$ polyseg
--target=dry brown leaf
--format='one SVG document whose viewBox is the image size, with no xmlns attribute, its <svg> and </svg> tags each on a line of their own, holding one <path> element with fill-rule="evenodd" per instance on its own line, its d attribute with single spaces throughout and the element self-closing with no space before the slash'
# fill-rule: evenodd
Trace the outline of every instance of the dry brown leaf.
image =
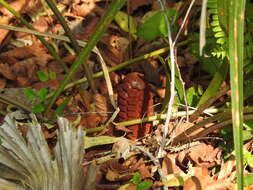
<svg viewBox="0 0 253 190">
<path fill-rule="evenodd" d="M 9 5 L 17 12 L 22 13 L 25 7 L 27 6 L 28 0 L 16 0 L 12 2 Z M 5 8 L 4 7 L 0 7 L 0 12 L 4 15 L 9 17 L 12 18 L 15 16 Z"/>
<path fill-rule="evenodd" d="M 85 114 L 84 116 L 83 114 L 80 124 L 81 125 L 86 129 L 92 128 L 98 126 L 98 125 L 101 121 L 101 117 L 97 114 Z"/>
<path fill-rule="evenodd" d="M 0 89 L 5 88 L 6 84 L 6 80 L 4 78 L 0 78 Z"/>
<path fill-rule="evenodd" d="M 201 144 L 194 146 L 189 149 L 189 153 L 187 153 L 187 157 L 191 160 L 198 166 L 206 166 L 207 168 L 212 167 L 217 164 L 220 164 L 221 162 L 220 158 L 221 150 L 220 148 L 214 148 L 213 146 L 204 144 L 205 143 L 201 143 Z"/>
<path fill-rule="evenodd" d="M 46 32 L 47 31 L 49 27 L 48 23 L 48 19 L 46 17 L 42 17 L 40 18 L 33 23 L 32 25 L 34 28 L 35 29 L 38 31 L 42 32 Z"/>
<path fill-rule="evenodd" d="M 130 180 L 132 177 L 132 170 L 129 166 L 127 162 L 123 161 L 122 161 L 119 159 L 111 159 L 104 163 L 100 168 L 101 171 L 105 174 L 107 179 L 112 181 L 119 180 Z"/>
<path fill-rule="evenodd" d="M 190 168 L 188 173 L 192 173 L 194 175 L 188 179 L 184 182 L 184 189 L 191 190 L 206 190 L 206 185 L 211 181 L 212 181 L 211 177 L 209 176 L 209 172 L 207 168 L 205 167 L 194 167 Z"/>
<path fill-rule="evenodd" d="M 119 180 L 119 176 L 120 174 L 115 170 L 108 169 L 107 173 L 106 174 L 106 179 L 110 181 L 115 181 Z"/>
<path fill-rule="evenodd" d="M 60 86 L 59 85 L 64 78 L 64 75 L 62 74 L 57 74 L 56 79 L 45 81 L 47 82 L 37 82 L 33 84 L 32 83 L 32 88 L 37 89 L 45 88 L 56 89 Z"/>
<path fill-rule="evenodd" d="M 124 61 L 125 57 L 125 52 L 122 51 L 124 50 L 121 50 L 119 45 L 116 45 L 119 43 L 118 40 L 119 37 L 115 35 L 112 35 L 107 37 L 102 38 L 100 46 L 100 51 L 103 56 L 104 59 L 108 65 L 113 66 L 114 66 Z"/>
<path fill-rule="evenodd" d="M 91 13 L 92 11 L 96 6 L 95 2 L 91 2 L 93 1 L 89 2 L 84 2 L 76 4 L 73 4 L 72 7 L 73 11 L 72 13 L 78 16 L 80 16 L 84 17 Z"/>
<path fill-rule="evenodd" d="M 121 140 L 113 144 L 112 151 L 113 153 L 114 151 L 117 155 L 117 158 L 119 158 L 123 156 L 124 158 L 124 154 L 129 153 L 130 149 L 131 141 L 125 138 L 122 138 Z"/>
<path fill-rule="evenodd" d="M 21 14 L 30 10 L 36 6 L 33 5 L 40 5 L 40 3 L 41 1 L 20 0 L 16 0 L 14 1 L 9 3 L 9 4 L 13 9 Z M 14 18 L 14 15 L 5 8 L 3 6 L 1 7 L 0 8 L 0 15 L 2 15 L 0 18 L 0 23 L 2 24 L 9 25 L 13 25 L 9 22 Z M 1 45 L 4 39 L 5 39 L 9 32 L 9 30 L 6 30 L 0 29 L 0 43 Z"/>
<path fill-rule="evenodd" d="M 16 76 L 13 72 L 12 68 L 7 64 L 0 63 L 0 74 L 1 74 L 6 78 L 10 80 L 15 80 L 16 78 Z"/>
<path fill-rule="evenodd" d="M 31 83 L 29 82 L 31 82 L 27 77 L 19 76 L 16 78 L 17 86 L 20 87 L 26 87 L 30 85 Z"/>
<path fill-rule="evenodd" d="M 105 112 L 107 112 L 111 109 L 110 108 L 108 100 L 104 95 L 97 93 L 95 94 L 94 94 L 93 98 L 93 102 L 94 102 L 96 109 L 95 107 L 95 111 L 101 116 L 101 120 L 103 124 L 108 119 L 109 115 L 109 114 Z"/>
<path fill-rule="evenodd" d="M 87 41 L 91 35 L 92 35 L 95 30 L 98 23 L 100 19 L 99 17 L 95 16 L 89 16 L 86 20 L 85 18 L 84 25 L 85 25 L 83 29 L 83 31 L 78 34 L 77 33 L 77 38 L 81 40 Z"/>
<path fill-rule="evenodd" d="M 180 169 L 176 163 L 177 161 L 176 156 L 177 158 L 177 154 L 175 152 L 174 154 L 170 154 L 165 156 L 162 163 L 162 169 L 164 173 L 164 175 L 173 174 L 177 173 L 178 174 L 183 174 L 184 172 Z"/>
<path fill-rule="evenodd" d="M 0 43 L 2 46 L 2 43 L 8 34 L 9 34 L 10 30 L 8 30 L 0 29 Z M 11 19 L 5 16 L 0 16 L 0 24 L 5 25 L 9 25 L 9 21 Z"/>
<path fill-rule="evenodd" d="M 227 180 L 222 179 L 224 180 L 213 181 L 210 183 L 209 183 L 205 186 L 205 190 L 234 190 L 234 184 L 231 182 Z"/>
<path fill-rule="evenodd" d="M 218 180 L 221 179 L 219 180 L 224 179 L 231 178 L 231 180 L 235 180 L 233 178 L 233 172 L 235 172 L 235 161 L 234 157 L 231 157 L 230 159 L 221 165 L 221 169 L 219 173 L 218 174 L 217 178 Z"/>
<path fill-rule="evenodd" d="M 147 59 L 149 60 L 145 60 L 145 62 L 141 64 L 142 70 L 143 70 L 145 75 L 144 76 L 147 82 L 151 83 L 157 86 L 160 86 L 161 85 L 159 69 L 159 65 L 157 60 L 153 59 Z"/>
<path fill-rule="evenodd" d="M 138 169 L 138 171 L 141 175 L 142 180 L 143 179 L 148 178 L 152 178 L 153 177 L 151 173 L 151 169 L 150 166 L 148 166 L 144 164 L 142 164 Z"/>
<path fill-rule="evenodd" d="M 12 57 L 18 59 L 24 59 L 32 57 L 38 57 L 42 59 L 47 61 L 51 59 L 53 57 L 49 55 L 41 45 L 40 43 L 35 43 L 35 44 L 31 46 L 27 46 L 13 49 L 14 50 L 10 50 L 1 54 L 0 53 L 0 58 L 5 57 Z M 39 60 L 38 62 L 40 62 Z M 43 60 L 42 62 L 44 62 Z"/>
</svg>

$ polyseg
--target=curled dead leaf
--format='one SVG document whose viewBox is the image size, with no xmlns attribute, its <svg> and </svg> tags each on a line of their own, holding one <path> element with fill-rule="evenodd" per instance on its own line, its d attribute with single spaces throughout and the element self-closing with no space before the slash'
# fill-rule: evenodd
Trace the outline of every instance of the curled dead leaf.
<svg viewBox="0 0 253 190">
<path fill-rule="evenodd" d="M 7 64 L 0 63 L 0 74 L 1 74 L 6 78 L 10 80 L 15 80 L 16 78 L 16 76 L 13 72 L 12 68 Z"/>
<path fill-rule="evenodd" d="M 204 144 L 205 143 L 201 143 L 201 144 L 194 146 L 189 149 L 189 154 L 188 152 L 187 157 L 191 159 L 197 166 L 205 166 L 209 168 L 212 167 L 217 164 L 220 164 L 221 162 L 220 154 L 221 150 L 220 148 L 214 148 L 213 146 Z M 204 150 L 206 151 L 203 151 Z"/>
<path fill-rule="evenodd" d="M 0 89 L 5 88 L 6 84 L 6 80 L 4 78 L 0 78 Z"/>
<path fill-rule="evenodd" d="M 93 101 L 95 105 L 95 110 L 101 117 L 102 124 L 103 123 L 108 119 L 109 115 L 107 112 L 108 112 L 110 107 L 109 106 L 108 100 L 107 99 L 104 95 L 97 93 L 93 95 Z"/>
<path fill-rule="evenodd" d="M 209 177 L 209 172 L 207 168 L 205 167 L 191 167 L 189 170 L 188 174 L 189 174 L 193 175 L 188 179 L 185 181 L 183 185 L 184 189 L 191 190 L 206 190 L 206 185 L 212 180 L 210 176 Z"/>
<path fill-rule="evenodd" d="M 82 2 L 77 4 L 73 4 L 72 6 L 73 12 L 75 15 L 84 17 L 91 13 L 93 9 L 94 9 L 96 5 L 94 1 L 89 1 L 91 2 Z"/>
</svg>

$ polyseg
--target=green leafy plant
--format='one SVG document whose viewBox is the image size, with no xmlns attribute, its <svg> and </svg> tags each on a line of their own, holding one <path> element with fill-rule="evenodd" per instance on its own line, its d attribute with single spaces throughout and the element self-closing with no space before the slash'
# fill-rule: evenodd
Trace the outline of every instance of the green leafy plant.
<svg viewBox="0 0 253 190">
<path fill-rule="evenodd" d="M 33 108 L 32 106 L 32 111 L 35 113 L 40 113 L 44 111 L 45 111 L 45 105 L 42 103 L 46 101 L 46 98 L 49 92 L 46 88 L 42 88 L 38 91 L 35 90 L 30 88 L 25 88 L 24 91 L 26 97 L 31 100 L 35 100 L 35 99 L 39 100 L 38 102 L 34 103 Z M 55 79 L 56 77 L 56 73 L 54 72 L 49 72 L 49 73 L 45 71 L 39 70 L 37 73 L 37 75 L 40 81 L 42 82 L 46 82 L 50 79 Z"/>
<path fill-rule="evenodd" d="M 187 101 L 190 106 L 196 106 L 199 98 L 199 96 L 197 91 L 194 87 L 190 87 L 192 88 L 187 89 L 186 94 Z"/>
<path fill-rule="evenodd" d="M 142 20 L 142 24 L 138 27 L 137 32 L 137 36 L 145 40 L 153 40 L 159 37 L 166 37 L 168 32 L 164 16 L 163 11 L 153 11 L 149 12 L 145 15 L 144 16 Z M 168 16 L 168 19 L 169 17 L 172 21 L 175 17 L 176 18 L 177 13 L 175 10 L 171 9 L 170 9 L 166 12 Z"/>
<path fill-rule="evenodd" d="M 137 29 L 136 24 L 136 22 L 133 17 L 130 16 L 124 12 L 120 11 L 119 10 L 116 14 L 114 19 L 115 21 L 120 27 L 123 31 L 128 32 L 135 38 L 136 38 L 136 29 L 137 31 L 136 27 Z"/>
<path fill-rule="evenodd" d="M 141 180 L 141 176 L 139 172 L 138 172 L 134 173 L 134 174 L 130 182 L 136 185 L 137 185 L 137 190 L 145 190 L 151 187 L 152 186 L 152 182 L 148 181 L 143 181 Z"/>
</svg>

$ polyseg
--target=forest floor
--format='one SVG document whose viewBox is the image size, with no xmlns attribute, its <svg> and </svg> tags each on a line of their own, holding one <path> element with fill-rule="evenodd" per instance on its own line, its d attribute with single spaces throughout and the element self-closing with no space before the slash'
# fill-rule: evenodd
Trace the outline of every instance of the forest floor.
<svg viewBox="0 0 253 190">
<path fill-rule="evenodd" d="M 159 26 L 154 24 L 162 22 L 159 16 L 146 25 L 142 25 L 145 21 L 144 15 L 153 15 L 161 10 L 159 1 L 151 0 L 130 0 L 117 15 L 97 45 L 98 49 L 110 73 L 110 82 L 106 81 L 102 72 L 101 60 L 94 50 L 86 63 L 94 75 L 92 88 L 87 84 L 84 68 L 80 67 L 73 76 L 69 86 L 57 99 L 53 107 L 47 110 L 48 96 L 59 87 L 67 72 L 60 63 L 53 58 L 35 35 L 28 33 L 15 17 L 4 8 L 0 6 L 0 24 L 19 27 L 20 31 L 13 28 L 9 30 L 0 29 L 0 108 L 3 122 L 4 116 L 8 113 L 20 109 L 29 112 L 34 112 L 42 122 L 54 123 L 55 119 L 50 120 L 57 109 L 66 104 L 60 115 L 86 130 L 86 136 L 91 137 L 92 141 L 85 145 L 85 153 L 83 162 L 84 172 L 87 177 L 90 172 L 96 176 L 90 189 L 112 189 L 129 190 L 162 189 L 165 185 L 170 189 L 203 190 L 225 190 L 234 189 L 236 176 L 234 155 L 232 155 L 233 143 L 231 121 L 223 125 L 222 120 L 231 118 L 230 112 L 219 112 L 230 99 L 229 82 L 225 79 L 216 93 L 207 104 L 193 114 L 197 107 L 203 93 L 208 87 L 214 75 L 214 66 L 208 65 L 207 58 L 203 58 L 198 55 L 198 37 L 201 2 L 196 1 L 185 21 L 184 19 L 191 2 L 186 0 L 182 1 L 168 1 L 167 8 L 173 10 L 177 15 L 173 21 L 173 38 L 180 25 L 185 24 L 178 39 L 176 51 L 176 62 L 181 75 L 176 73 L 176 81 L 177 95 L 174 102 L 173 111 L 168 127 L 170 135 L 163 137 L 168 104 L 170 96 L 170 67 L 168 63 L 169 49 L 169 43 L 167 38 L 156 34 Z M 76 39 L 87 42 L 95 31 L 98 23 L 102 18 L 111 2 L 107 0 L 62 0 L 57 2 L 57 6 L 75 35 Z M 49 34 L 64 35 L 64 30 L 44 1 L 36 1 L 16 0 L 9 1 L 11 6 L 25 18 L 37 31 Z M 49 42 L 70 69 L 76 56 L 69 42 L 48 36 L 44 38 Z M 44 133 L 49 145 L 53 148 L 57 140 L 56 132 L 57 124 L 50 128 L 44 126 Z M 252 142 L 250 137 L 244 147 L 251 151 Z M 115 118 L 111 118 L 117 107 L 121 110 Z M 252 167 L 247 166 L 246 173 L 252 172 Z M 184 85 L 184 91 L 180 91 L 180 85 Z M 25 130 L 21 129 L 22 133 L 26 134 Z M 214 62 L 219 59 L 213 58 Z M 189 102 L 187 107 L 185 101 Z"/>
</svg>

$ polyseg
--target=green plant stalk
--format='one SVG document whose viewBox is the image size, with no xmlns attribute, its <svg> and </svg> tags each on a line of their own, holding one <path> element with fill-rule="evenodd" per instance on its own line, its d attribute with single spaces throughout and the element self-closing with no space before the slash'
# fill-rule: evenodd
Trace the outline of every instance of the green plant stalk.
<svg viewBox="0 0 253 190">
<path fill-rule="evenodd" d="M 138 62 L 142 60 L 157 56 L 167 52 L 170 48 L 168 47 L 164 47 L 166 48 L 163 48 L 153 51 L 142 56 L 137 57 L 130 60 L 124 62 L 108 69 L 109 72 L 113 72 L 121 69 L 130 65 Z M 71 88 L 72 87 L 78 84 L 82 83 L 87 82 L 87 78 L 85 77 L 74 82 L 67 85 L 66 85 L 65 89 Z M 191 38 L 180 43 L 178 43 L 177 47 L 181 47 L 184 46 L 189 43 L 194 41 Z M 93 74 L 92 78 L 98 78 L 103 76 L 103 72 L 101 71 L 94 74 Z"/>
<path fill-rule="evenodd" d="M 119 70 L 130 65 L 142 60 L 157 56 L 162 54 L 168 51 L 169 51 L 169 47 L 165 47 L 151 52 L 146 54 L 124 62 L 108 69 L 109 74 L 111 72 L 113 72 Z M 87 82 L 87 78 L 85 77 L 73 82 L 72 82 L 68 84 L 64 87 L 64 90 L 74 87 L 76 85 Z M 177 44 L 177 47 L 181 47 L 184 46 L 189 43 L 195 41 L 191 39 L 187 39 L 187 40 L 181 42 Z M 93 79 L 98 78 L 103 76 L 103 70 L 92 75 L 92 77 Z M 51 92 L 47 97 L 48 98 L 52 97 L 53 96 L 55 92 Z M 67 39 L 63 39 L 61 40 L 66 40 L 67 42 Z M 63 37 L 62 35 L 61 37 Z"/>
<path fill-rule="evenodd" d="M 42 37 L 41 36 L 37 36 L 37 37 L 41 42 L 47 49 L 52 56 L 62 65 L 66 72 L 68 69 L 68 68 L 65 63 L 61 60 L 59 56 L 52 46 Z M 24 24 L 27 28 L 31 30 L 35 30 L 21 15 L 17 12 L 7 3 L 4 0 L 0 0 L 0 4 L 3 6 L 10 12 L 18 19 L 20 20 L 22 24 Z"/>
<path fill-rule="evenodd" d="M 47 107 L 46 113 L 48 113 L 55 101 L 64 89 L 69 82 L 72 76 L 78 69 L 81 64 L 87 61 L 88 57 L 93 49 L 104 33 L 112 20 L 114 19 L 114 16 L 120 9 L 124 4 L 126 0 L 113 0 L 107 11 L 100 21 L 95 31 L 92 35 L 90 39 L 85 47 L 80 54 L 75 60 L 68 73 L 64 78 L 64 79 L 57 90 L 55 92 Z"/>
<path fill-rule="evenodd" d="M 208 87 L 204 93 L 201 97 L 198 103 L 197 107 L 199 107 L 207 101 L 216 94 L 220 87 L 220 86 L 224 80 L 227 75 L 228 68 L 228 64 L 227 61 L 224 60 L 222 64 L 219 68 L 215 74 Z"/>
<path fill-rule="evenodd" d="M 167 109 L 167 107 L 169 100 L 170 93 L 169 89 L 169 85 L 166 85 L 165 94 L 165 96 L 163 100 L 161 111 L 161 113 L 165 113 Z M 169 73 L 167 65 L 164 60 L 161 56 L 158 56 L 159 61 L 161 62 L 164 69 L 165 74 L 166 78 L 166 84 L 170 84 L 170 73 Z"/>
<path fill-rule="evenodd" d="M 190 121 L 191 123 L 199 117 L 199 115 L 201 115 L 204 110 L 210 106 L 219 98 L 225 94 L 229 89 L 229 87 L 225 87 L 227 88 L 224 88 L 212 95 L 212 97 L 208 97 L 210 98 L 206 100 L 205 103 L 201 104 L 194 113 L 189 119 L 189 123 Z"/>
<path fill-rule="evenodd" d="M 77 55 L 79 55 L 81 51 L 81 49 L 73 33 L 62 15 L 55 4 L 52 0 L 46 0 L 47 3 L 50 8 L 53 12 L 56 17 L 60 23 L 69 39 L 76 54 Z M 96 93 L 96 88 L 94 82 L 92 78 L 92 73 L 88 65 L 84 62 L 81 66 L 82 66 L 86 76 L 87 77 L 89 86 L 90 86 L 93 93 Z M 58 114 L 61 114 L 61 111 L 63 111 L 65 103 L 61 107 L 63 108 L 59 110 L 57 110 Z M 79 85 L 78 86 L 77 88 L 79 93 L 82 97 L 81 89 Z M 54 115 L 56 114 L 55 112 Z M 83 96 L 82 98 L 84 98 Z"/>
<path fill-rule="evenodd" d="M 244 60 L 243 61 L 244 53 L 243 55 L 244 40 L 244 24 L 245 4 L 245 0 L 230 0 L 229 13 L 229 50 L 230 72 L 231 93 L 232 107 L 232 112 L 233 130 L 235 153 L 236 160 L 237 186 L 237 190 L 243 190 L 243 140 L 242 136 L 243 124 L 243 66 Z"/>
<path fill-rule="evenodd" d="M 69 38 L 73 48 L 76 54 L 79 55 L 79 54 L 81 50 L 75 37 L 73 33 L 66 22 L 64 18 L 53 1 L 51 0 L 46 0 L 47 3 L 50 8 L 54 13 L 54 14 L 62 26 L 66 34 Z M 93 92 L 97 92 L 96 91 L 95 85 L 92 79 L 92 74 L 91 70 L 90 70 L 88 65 L 84 62 L 83 65 L 86 76 L 88 80 L 89 85 L 93 91 Z"/>
<path fill-rule="evenodd" d="M 115 125 L 124 126 L 129 126 L 137 124 L 141 124 L 146 122 L 150 122 L 158 120 L 162 120 L 166 119 L 166 114 L 158 114 L 160 115 L 151 116 L 140 119 L 131 120 L 117 123 L 115 123 Z M 108 126 L 101 126 L 97 127 L 85 130 L 88 133 L 97 132 L 102 130 L 106 128 Z M 172 118 L 176 118 L 186 116 L 187 113 L 184 111 L 179 111 L 181 112 L 174 113 L 172 114 Z M 215 108 L 209 108 L 211 109 L 207 109 L 203 112 L 210 113 L 215 113 L 219 112 L 219 110 Z M 194 110 L 190 110 L 188 114 L 190 115 L 194 113 Z"/>
<path fill-rule="evenodd" d="M 204 130 L 198 133 L 197 134 L 187 138 L 187 141 L 191 141 L 191 140 L 203 137 L 210 133 L 214 131 L 214 130 L 221 129 L 226 126 L 231 125 L 233 123 L 233 119 L 229 119 L 221 122 L 208 127 Z M 252 121 L 253 120 L 253 116 L 252 114 L 248 114 L 244 116 L 244 120 L 248 121 Z"/>
</svg>

